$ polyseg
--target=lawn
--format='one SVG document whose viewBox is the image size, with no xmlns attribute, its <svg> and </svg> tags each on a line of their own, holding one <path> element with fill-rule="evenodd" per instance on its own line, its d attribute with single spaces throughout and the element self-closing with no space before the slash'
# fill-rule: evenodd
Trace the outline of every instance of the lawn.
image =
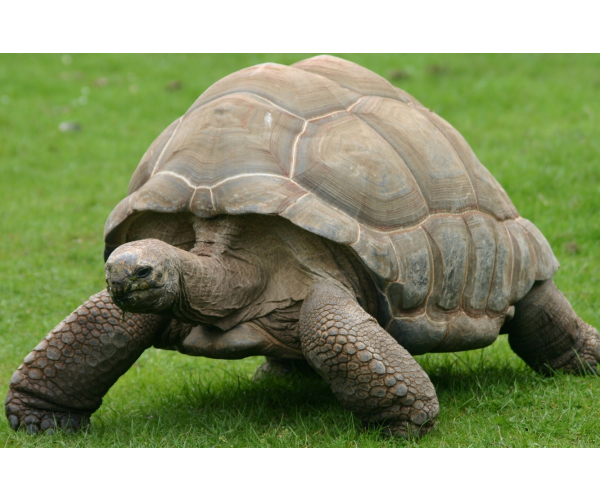
<svg viewBox="0 0 600 500">
<path fill-rule="evenodd" d="M 42 337 L 85 299 L 103 288 L 103 226 L 109 212 L 125 195 L 130 176 L 151 141 L 215 81 L 238 69 L 268 61 L 290 64 L 308 55 L 0 55 L 0 391 L 5 394 L 11 374 Z M 562 375 L 547 379 L 534 373 L 511 351 L 505 337 L 486 349 L 453 354 L 431 354 L 418 357 L 437 389 L 441 409 L 436 429 L 417 442 L 382 438 L 375 430 L 365 431 L 351 414 L 342 408 L 322 381 L 312 378 L 251 382 L 251 377 L 262 358 L 226 361 L 187 357 L 169 351 L 148 350 L 109 392 L 86 433 L 33 436 L 11 431 L 2 411 L 0 418 L 0 443 L 7 447 L 157 447 L 162 446 L 229 447 L 600 447 L 600 378 Z M 600 55 L 372 55 L 344 55 L 387 78 L 453 124 L 463 134 L 481 160 L 504 187 L 522 216 L 533 221 L 546 237 L 562 265 L 555 280 L 584 321 L 600 327 Z"/>
</svg>

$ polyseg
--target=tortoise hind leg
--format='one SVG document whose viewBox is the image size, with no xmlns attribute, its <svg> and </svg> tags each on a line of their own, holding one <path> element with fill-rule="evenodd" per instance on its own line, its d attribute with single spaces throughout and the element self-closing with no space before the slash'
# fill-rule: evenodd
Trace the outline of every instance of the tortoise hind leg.
<svg viewBox="0 0 600 500">
<path fill-rule="evenodd" d="M 579 318 L 568 301 L 558 289 L 552 279 L 535 283 L 530 292 L 519 302 L 515 306 L 515 317 L 503 327 L 503 332 L 508 333 L 510 346 L 529 366 L 540 373 L 549 375 L 554 371 L 561 371 L 571 373 L 598 373 L 597 365 L 600 361 L 600 337 L 597 330 Z"/>
<path fill-rule="evenodd" d="M 341 404 L 354 413 L 366 424 L 383 425 L 386 431 L 406 437 L 425 434 L 432 428 L 439 410 L 439 406 L 435 390 L 428 376 L 407 351 L 396 342 L 370 315 L 366 313 L 350 295 L 336 287 L 325 283 L 318 283 L 311 288 L 302 306 L 300 317 L 300 333 L 303 352 L 309 363 L 329 385 Z"/>
<path fill-rule="evenodd" d="M 281 378 L 296 376 L 316 376 L 314 371 L 306 360 L 288 359 L 282 359 L 266 356 L 265 355 L 265 360 L 256 370 L 253 376 L 253 381 L 258 381 L 272 377 Z"/>
<path fill-rule="evenodd" d="M 6 415 L 13 430 L 23 427 L 30 433 L 51 430 L 56 426 L 66 429 L 77 429 L 88 425 L 90 416 L 101 404 L 102 398 L 119 377 L 126 372 L 146 348 L 150 347 L 160 332 L 164 331 L 170 320 L 151 314 L 129 314 L 125 317 L 120 309 L 113 304 L 107 292 L 103 291 L 93 296 L 62 322 L 26 357 L 23 363 L 11 378 L 9 391 L 5 403 Z"/>
</svg>

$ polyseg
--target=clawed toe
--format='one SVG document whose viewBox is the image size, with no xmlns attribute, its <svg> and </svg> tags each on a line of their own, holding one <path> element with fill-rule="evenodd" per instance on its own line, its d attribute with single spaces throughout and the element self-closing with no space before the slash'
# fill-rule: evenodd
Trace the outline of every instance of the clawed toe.
<svg viewBox="0 0 600 500">
<path fill-rule="evenodd" d="M 272 377 L 277 378 L 286 378 L 296 376 L 316 376 L 316 373 L 305 360 L 293 360 L 279 359 L 267 357 L 265 362 L 258 367 L 255 372 L 253 378 L 253 382 L 261 381 Z"/>
<path fill-rule="evenodd" d="M 8 417 L 9 423 L 12 429 L 16 431 L 17 430 L 18 430 L 20 423 L 19 418 L 15 415 L 9 415 Z"/>
<path fill-rule="evenodd" d="M 36 408 L 28 404 L 30 398 L 26 396 L 10 391 L 6 404 L 6 412 L 9 424 L 13 430 L 23 429 L 29 434 L 35 435 L 39 433 L 52 434 L 58 428 L 66 432 L 71 432 L 85 428 L 89 425 L 89 415 L 80 413 L 76 413 L 61 411 L 44 410 Z"/>
<path fill-rule="evenodd" d="M 431 431 L 435 427 L 434 422 L 427 422 L 421 425 L 418 425 L 412 422 L 404 421 L 380 424 L 372 423 L 365 423 L 366 426 L 371 427 L 377 427 L 384 437 L 401 437 L 408 440 L 420 438 Z"/>
</svg>

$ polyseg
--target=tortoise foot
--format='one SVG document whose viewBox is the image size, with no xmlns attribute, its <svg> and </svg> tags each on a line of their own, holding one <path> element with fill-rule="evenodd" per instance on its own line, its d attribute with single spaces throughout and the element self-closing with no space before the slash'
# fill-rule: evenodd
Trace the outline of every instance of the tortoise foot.
<svg viewBox="0 0 600 500">
<path fill-rule="evenodd" d="M 42 432 L 50 434 L 58 428 L 64 431 L 69 432 L 85 429 L 89 426 L 91 413 L 72 412 L 65 409 L 50 408 L 56 406 L 31 395 L 10 390 L 8 393 L 5 403 L 6 415 L 10 425 L 13 430 L 23 429 L 30 434 L 36 434 Z"/>
<path fill-rule="evenodd" d="M 576 325 L 575 345 L 572 352 L 569 360 L 563 364 L 555 363 L 556 367 L 551 365 L 553 368 L 564 372 L 578 374 L 599 374 L 597 366 L 600 361 L 600 337 L 597 329 L 578 318 Z"/>
<path fill-rule="evenodd" d="M 363 420 L 364 427 L 379 428 L 384 435 L 389 436 L 398 436 L 408 439 L 413 439 L 422 437 L 435 427 L 435 416 L 439 410 L 437 399 L 428 401 L 418 400 L 411 405 L 405 406 L 406 401 L 394 404 L 382 409 L 374 419 L 367 420 Z"/>
<path fill-rule="evenodd" d="M 408 440 L 413 439 L 418 439 L 431 431 L 436 426 L 434 421 L 429 421 L 421 425 L 418 425 L 410 421 L 400 421 L 393 423 L 385 424 L 380 427 L 381 432 L 383 435 L 388 437 L 395 436 L 401 437 Z M 370 426 L 369 422 L 364 425 Z"/>
<path fill-rule="evenodd" d="M 290 360 L 267 357 L 265 361 L 256 369 L 252 381 L 261 381 L 272 377 L 279 378 L 285 378 L 297 376 L 317 376 L 316 372 L 311 368 L 307 361 L 303 360 Z"/>
</svg>

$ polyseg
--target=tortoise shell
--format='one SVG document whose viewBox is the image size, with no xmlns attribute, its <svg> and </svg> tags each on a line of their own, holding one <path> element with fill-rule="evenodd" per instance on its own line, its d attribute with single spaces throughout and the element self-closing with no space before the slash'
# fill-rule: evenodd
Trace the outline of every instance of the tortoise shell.
<svg viewBox="0 0 600 500">
<path fill-rule="evenodd" d="M 105 227 L 106 254 L 127 240 L 127 229 L 136 215 L 147 211 L 167 213 L 190 212 L 205 219 L 220 214 L 269 214 L 282 216 L 303 229 L 352 248 L 371 273 L 381 295 L 380 323 L 413 353 L 460 348 L 451 332 L 481 337 L 481 346 L 494 339 L 510 306 L 525 295 L 536 280 L 550 279 L 559 266 L 546 239 L 532 223 L 520 217 L 504 190 L 480 162 L 462 137 L 452 126 L 407 94 L 376 74 L 356 64 L 330 56 L 317 56 L 289 66 L 269 63 L 244 69 L 220 80 L 203 93 L 183 116 L 172 123 L 150 146 L 133 175 L 126 198 L 111 212 Z M 429 333 L 419 341 L 413 337 L 425 328 Z"/>
</svg>

